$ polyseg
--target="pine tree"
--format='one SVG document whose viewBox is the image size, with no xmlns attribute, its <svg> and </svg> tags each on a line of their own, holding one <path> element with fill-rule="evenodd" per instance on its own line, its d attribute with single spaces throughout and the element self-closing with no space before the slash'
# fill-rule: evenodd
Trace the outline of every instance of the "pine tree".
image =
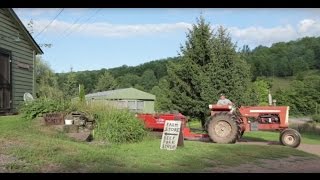
<svg viewBox="0 0 320 180">
<path fill-rule="evenodd" d="M 209 113 L 208 104 L 216 103 L 220 93 L 224 93 L 232 100 L 238 104 L 245 103 L 245 91 L 246 93 L 250 82 L 250 66 L 243 60 L 242 60 L 235 50 L 236 46 L 232 42 L 230 37 L 226 30 L 222 27 L 218 28 L 216 33 L 214 34 L 210 27 L 210 24 L 205 22 L 204 18 L 200 17 L 187 35 L 187 40 L 184 47 L 181 47 L 181 61 L 176 63 L 170 62 L 167 69 L 168 73 L 168 77 L 169 87 L 172 93 L 171 98 L 174 108 L 187 115 L 200 118 L 202 121 L 202 125 L 204 125 L 205 120 Z"/>
<path fill-rule="evenodd" d="M 204 18 L 202 16 L 197 19 L 197 23 L 193 25 L 193 27 L 187 35 L 187 40 L 184 47 L 181 47 L 181 61 L 177 62 L 170 62 L 167 66 L 169 87 L 172 93 L 171 99 L 173 104 L 173 108 L 187 115 L 194 117 L 198 117 L 204 120 L 207 115 L 208 111 L 207 105 L 211 102 L 209 101 L 208 94 L 203 91 L 204 89 L 208 90 L 210 85 L 209 84 L 209 77 L 205 76 L 206 66 L 214 61 L 212 54 L 212 31 L 210 27 L 210 24 L 205 22 Z"/>
<path fill-rule="evenodd" d="M 234 43 L 232 43 L 231 38 L 226 29 L 220 26 L 217 30 L 213 40 L 213 48 L 214 60 L 208 69 L 206 76 L 209 76 L 211 79 L 211 85 L 217 90 L 215 96 L 217 98 L 219 94 L 223 93 L 235 103 L 244 105 L 245 101 L 244 95 L 247 90 L 251 78 L 250 73 L 250 67 L 244 60 L 240 58 L 236 51 L 236 47 Z"/>
</svg>

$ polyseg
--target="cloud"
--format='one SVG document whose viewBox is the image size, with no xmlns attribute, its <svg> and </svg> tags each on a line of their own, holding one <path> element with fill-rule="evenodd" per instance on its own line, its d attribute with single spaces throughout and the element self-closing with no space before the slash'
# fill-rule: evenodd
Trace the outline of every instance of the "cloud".
<svg viewBox="0 0 320 180">
<path fill-rule="evenodd" d="M 151 34 L 162 33 L 166 33 L 173 32 L 179 30 L 186 30 L 192 26 L 191 24 L 182 22 L 175 23 L 151 24 L 135 24 L 131 25 L 125 24 L 113 24 L 102 22 L 93 23 L 89 24 L 80 24 L 78 23 L 74 24 L 64 21 L 56 20 L 42 33 L 49 33 L 59 35 L 57 34 L 65 33 L 63 34 L 73 33 L 76 35 L 82 35 L 100 37 L 121 37 L 138 36 Z M 35 34 L 41 31 L 43 27 L 44 27 L 51 22 L 48 20 L 39 20 L 34 22 L 34 30 Z M 23 23 L 26 24 L 29 22 L 23 19 Z"/>
<path fill-rule="evenodd" d="M 62 8 L 13 8 L 13 9 L 19 16 L 20 17 L 26 16 L 37 17 L 50 16 L 54 16 L 58 14 L 61 9 Z M 87 8 L 64 8 L 64 12 L 63 13 L 74 16 L 78 16 L 88 12 L 93 9 Z"/>
<path fill-rule="evenodd" d="M 184 22 L 155 24 L 113 24 L 105 22 L 99 22 L 87 24 L 78 23 L 74 24 L 66 21 L 55 20 L 47 29 L 43 34 L 59 35 L 72 33 L 74 35 L 93 37 L 103 37 L 107 38 L 112 37 L 127 37 L 151 35 L 156 35 L 173 32 L 184 31 L 192 27 L 192 24 Z M 307 36 L 320 36 L 320 21 L 315 19 L 304 19 L 295 24 L 286 24 L 268 28 L 259 26 L 253 26 L 241 28 L 233 26 L 227 27 L 233 40 L 240 45 L 247 44 L 253 47 L 260 45 L 270 46 L 274 43 L 283 41 L 285 42 Z M 41 31 L 43 27 L 50 23 L 50 20 L 38 20 L 34 22 L 34 30 L 35 34 Z M 213 25 L 214 29 L 218 25 Z M 27 21 L 22 21 L 26 24 L 27 24 Z"/>
<path fill-rule="evenodd" d="M 304 19 L 294 26 L 289 24 L 269 28 L 259 27 L 255 27 L 253 26 L 244 28 L 232 27 L 228 28 L 233 39 L 241 44 L 246 44 L 250 45 L 254 47 L 260 45 L 270 46 L 274 43 L 279 42 L 285 42 L 293 40 L 307 36 L 320 36 L 320 22 L 313 19 Z"/>
<path fill-rule="evenodd" d="M 237 41 L 242 44 L 248 44 L 253 46 L 262 45 L 270 46 L 273 43 L 281 41 L 287 41 L 292 40 L 297 38 L 297 33 L 295 29 L 295 28 L 290 25 L 287 25 L 283 26 L 279 26 L 271 28 L 255 27 L 254 26 L 241 29 L 237 27 L 233 27 L 229 28 L 230 33 L 235 41 Z"/>
<path fill-rule="evenodd" d="M 125 25 L 119 25 L 104 23 L 95 23 L 90 25 L 84 32 L 88 35 L 93 33 L 104 36 L 105 37 L 124 37 L 142 35 L 150 34 L 163 33 L 167 33 L 179 30 L 186 30 L 191 27 L 191 24 L 186 23 L 182 22 L 177 22 L 179 23 L 165 24 L 147 24 Z"/>
</svg>

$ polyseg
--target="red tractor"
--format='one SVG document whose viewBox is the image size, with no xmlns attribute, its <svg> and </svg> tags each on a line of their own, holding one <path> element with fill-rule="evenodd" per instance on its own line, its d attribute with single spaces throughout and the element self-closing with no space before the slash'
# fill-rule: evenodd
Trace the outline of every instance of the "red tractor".
<svg viewBox="0 0 320 180">
<path fill-rule="evenodd" d="M 210 138 L 213 142 L 220 143 L 234 143 L 241 138 L 245 131 L 257 131 L 255 130 L 269 131 L 271 130 L 280 132 L 280 142 L 284 145 L 292 147 L 299 147 L 301 140 L 301 136 L 298 131 L 288 128 L 289 107 L 287 106 L 245 106 L 238 108 L 236 108 L 230 105 L 209 105 L 211 112 L 211 117 L 207 121 L 205 126 Z"/>
<path fill-rule="evenodd" d="M 187 126 L 187 118 L 181 114 L 137 114 L 137 117 L 145 122 L 145 127 L 154 131 L 163 132 L 165 121 L 170 120 L 178 120 L 182 121 L 182 131 L 185 140 L 211 140 L 216 143 L 234 143 L 241 138 L 244 132 L 249 131 L 263 130 L 266 131 L 280 131 L 280 142 L 284 145 L 292 147 L 299 147 L 301 140 L 301 136 L 298 131 L 288 128 L 289 106 L 245 106 L 238 108 L 227 105 L 209 105 L 211 112 L 211 116 L 206 122 L 205 126 L 208 134 L 200 134 L 192 133 L 190 129 Z"/>
</svg>

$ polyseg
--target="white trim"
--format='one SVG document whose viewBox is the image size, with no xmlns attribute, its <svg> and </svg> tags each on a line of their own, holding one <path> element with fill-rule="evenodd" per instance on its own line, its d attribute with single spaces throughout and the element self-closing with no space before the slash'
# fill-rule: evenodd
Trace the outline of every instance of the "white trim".
<svg viewBox="0 0 320 180">
<path fill-rule="evenodd" d="M 280 112 L 280 110 L 250 110 L 251 113 L 257 112 L 258 113 L 268 113 L 266 112 L 270 113 L 273 113 Z"/>
</svg>

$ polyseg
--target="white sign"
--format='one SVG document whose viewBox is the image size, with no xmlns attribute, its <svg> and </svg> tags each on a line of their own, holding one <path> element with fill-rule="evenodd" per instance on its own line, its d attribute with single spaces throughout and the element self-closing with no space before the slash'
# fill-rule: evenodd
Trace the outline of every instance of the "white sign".
<svg viewBox="0 0 320 180">
<path fill-rule="evenodd" d="M 177 147 L 180 131 L 181 125 L 181 121 L 176 121 L 168 120 L 164 122 L 166 123 L 165 124 L 164 129 L 161 142 L 160 149 L 173 150 L 175 150 Z"/>
<path fill-rule="evenodd" d="M 155 119 L 157 124 L 164 124 L 165 120 L 165 119 L 158 118 L 160 119 Z"/>
</svg>

